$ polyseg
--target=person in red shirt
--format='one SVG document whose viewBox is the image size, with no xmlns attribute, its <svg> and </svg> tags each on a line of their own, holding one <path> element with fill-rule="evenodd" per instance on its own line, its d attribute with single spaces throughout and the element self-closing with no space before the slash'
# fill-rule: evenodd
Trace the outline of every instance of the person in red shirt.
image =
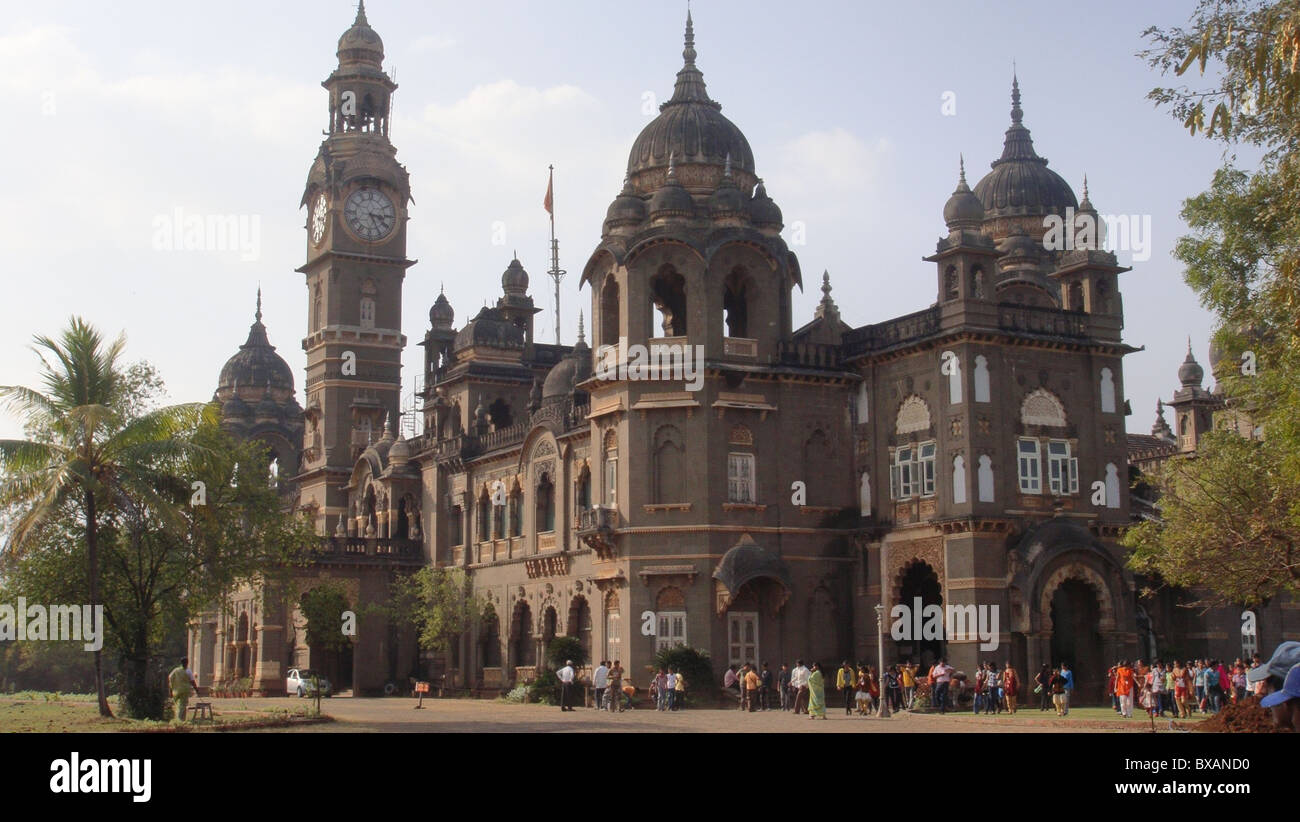
<svg viewBox="0 0 1300 822">
<path fill-rule="evenodd" d="M 1019 690 L 1019 682 L 1017 673 L 1012 666 L 1010 661 L 1008 661 L 1002 675 L 1002 685 L 1007 709 L 1010 714 L 1015 714 L 1016 710 L 1016 701 Z"/>
</svg>

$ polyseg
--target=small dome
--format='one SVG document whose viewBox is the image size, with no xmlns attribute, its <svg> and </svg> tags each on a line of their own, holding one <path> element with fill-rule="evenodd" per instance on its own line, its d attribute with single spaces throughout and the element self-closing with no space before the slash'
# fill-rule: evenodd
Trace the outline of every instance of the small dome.
<svg viewBox="0 0 1300 822">
<path fill-rule="evenodd" d="M 606 227 L 616 227 L 626 225 L 635 225 L 640 223 L 646 218 L 646 206 L 644 201 L 634 194 L 629 182 L 625 181 L 625 185 L 623 189 L 610 205 L 605 219 Z"/>
<path fill-rule="evenodd" d="M 271 390 L 268 383 L 261 399 L 257 404 L 255 410 L 257 419 L 262 420 L 275 420 L 281 418 L 281 408 L 275 401 L 271 394 Z"/>
<path fill-rule="evenodd" d="M 542 396 L 543 402 L 570 397 L 575 391 L 575 386 L 587 380 L 592 374 L 590 350 L 585 341 L 580 339 L 569 354 L 549 370 L 542 387 Z"/>
<path fill-rule="evenodd" d="M 1185 359 L 1178 371 L 1178 376 L 1181 384 L 1184 388 L 1201 387 L 1204 376 L 1204 369 L 1198 364 L 1193 355 L 1189 338 L 1188 351 Z"/>
<path fill-rule="evenodd" d="M 499 310 L 485 307 L 462 329 L 457 333 L 453 346 L 455 352 L 477 345 L 501 348 L 523 348 L 525 344 L 524 331 L 502 318 Z"/>
<path fill-rule="evenodd" d="M 502 289 L 507 294 L 526 295 L 529 283 L 529 276 L 518 259 L 514 258 L 504 272 L 501 278 Z"/>
<path fill-rule="evenodd" d="M 715 217 L 747 216 L 746 204 L 744 195 L 734 181 L 731 175 L 730 157 L 728 157 L 723 180 L 721 184 L 710 197 L 709 204 L 710 214 Z"/>
<path fill-rule="evenodd" d="M 750 206 L 750 212 L 751 220 L 757 225 L 767 225 L 779 227 L 783 226 L 783 216 L 781 210 L 767 194 L 764 183 L 760 180 L 755 190 Z"/>
<path fill-rule="evenodd" d="M 222 406 L 221 413 L 223 419 L 245 418 L 251 415 L 252 409 L 239 396 L 237 390 L 234 390 L 226 401 Z"/>
<path fill-rule="evenodd" d="M 411 454 L 411 448 L 408 442 L 403 436 L 399 436 L 389 449 L 388 458 L 390 465 L 397 466 L 405 465 L 410 462 Z"/>
<path fill-rule="evenodd" d="M 1008 263 L 1026 261 L 1037 262 L 1040 256 L 1040 248 L 1035 240 L 1017 227 L 1007 236 L 997 243 L 998 249 L 1003 253 L 998 263 Z"/>
<path fill-rule="evenodd" d="M 454 319 L 454 310 L 441 290 L 429 312 L 429 318 L 432 327 L 438 329 L 448 329 L 452 327 Z"/>
<path fill-rule="evenodd" d="M 677 180 L 674 171 L 673 165 L 670 163 L 667 181 L 652 197 L 650 201 L 649 210 L 651 217 L 688 217 L 693 216 L 695 209 L 694 201 L 691 196 Z"/>
<path fill-rule="evenodd" d="M 975 229 L 983 222 L 985 214 L 983 205 L 978 197 L 972 192 L 967 183 L 964 172 L 964 158 L 960 163 L 959 183 L 945 205 L 943 213 L 946 226 L 952 229 L 970 228 Z"/>
<path fill-rule="evenodd" d="M 365 15 L 364 0 L 359 4 L 357 15 L 353 24 L 340 38 L 338 42 L 337 56 L 341 65 L 350 64 L 368 64 L 376 68 L 382 68 L 384 54 L 383 43 L 379 36 L 369 25 Z"/>
</svg>

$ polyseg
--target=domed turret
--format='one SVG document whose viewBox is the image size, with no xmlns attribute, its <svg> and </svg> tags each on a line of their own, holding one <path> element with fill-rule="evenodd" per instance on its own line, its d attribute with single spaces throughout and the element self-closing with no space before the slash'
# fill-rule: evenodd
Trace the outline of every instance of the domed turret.
<svg viewBox="0 0 1300 822">
<path fill-rule="evenodd" d="M 523 296 L 527 293 L 529 282 L 529 276 L 516 256 L 510 263 L 502 275 L 501 280 L 503 292 L 508 296 Z"/>
<path fill-rule="evenodd" d="M 228 399 L 222 404 L 221 415 L 224 420 L 243 419 L 252 416 L 252 408 L 239 397 L 237 381 L 231 388 Z"/>
<path fill-rule="evenodd" d="M 389 450 L 388 455 L 388 461 L 391 466 L 398 467 L 404 466 L 409 463 L 411 456 L 411 448 L 404 436 L 400 434 Z"/>
<path fill-rule="evenodd" d="M 750 216 L 753 223 L 761 227 L 774 227 L 779 230 L 783 225 L 783 216 L 781 210 L 768 195 L 763 181 L 759 179 L 750 206 Z"/>
<path fill-rule="evenodd" d="M 367 65 L 381 70 L 384 56 L 383 44 L 381 38 L 370 26 L 365 15 L 364 0 L 360 1 L 355 22 L 340 38 L 338 42 L 337 56 L 341 65 Z"/>
<path fill-rule="evenodd" d="M 1204 377 L 1204 369 L 1197 363 L 1192 352 L 1190 337 L 1189 336 L 1187 354 L 1184 361 L 1178 370 L 1178 377 L 1181 384 L 1184 388 L 1201 387 Z"/>
<path fill-rule="evenodd" d="M 629 179 L 625 178 L 623 189 L 608 208 L 604 227 L 606 232 L 621 227 L 638 225 L 646 218 L 646 205 L 644 200 L 635 194 L 631 186 Z"/>
<path fill-rule="evenodd" d="M 430 325 L 435 329 L 445 330 L 452 328 L 455 314 L 451 305 L 440 288 L 440 292 L 429 312 Z"/>
<path fill-rule="evenodd" d="M 635 189 L 643 192 L 654 186 L 662 177 L 664 169 L 675 156 L 678 165 L 711 165 L 720 170 L 729 154 L 737 170 L 752 177 L 755 169 L 753 154 L 748 141 L 738 127 L 720 113 L 721 105 L 708 97 L 702 74 L 695 64 L 696 56 L 692 18 L 688 12 L 685 35 L 684 66 L 678 73 L 673 96 L 660 107 L 661 113 L 644 128 L 634 143 L 629 156 L 627 172 Z"/>
<path fill-rule="evenodd" d="M 650 200 L 649 213 L 652 219 L 661 218 L 688 218 L 693 216 L 695 208 L 693 199 L 676 178 L 674 160 L 670 157 L 666 182 L 654 195 Z"/>
<path fill-rule="evenodd" d="M 710 215 L 716 219 L 739 218 L 744 218 L 748 216 L 744 195 L 736 184 L 732 171 L 730 154 L 725 163 L 723 179 L 719 186 L 711 196 L 709 202 Z"/>
<path fill-rule="evenodd" d="M 951 230 L 978 229 L 985 216 L 984 208 L 979 198 L 972 192 L 967 183 L 964 170 L 964 156 L 959 161 L 959 181 L 957 187 L 945 205 L 943 214 L 946 226 Z"/>
<path fill-rule="evenodd" d="M 280 419 L 281 415 L 281 408 L 271 395 L 271 388 L 268 383 L 265 388 L 261 399 L 256 406 L 255 410 L 256 418 L 260 421 L 274 421 Z"/>
<path fill-rule="evenodd" d="M 550 369 L 542 386 L 541 393 L 541 401 L 545 404 L 570 398 L 578 394 L 576 386 L 590 378 L 592 374 L 591 351 L 585 340 L 582 316 L 580 312 L 578 340 L 572 350 L 558 363 Z"/>
<path fill-rule="evenodd" d="M 246 341 L 235 355 L 226 362 L 220 373 L 217 392 L 224 394 L 238 384 L 248 387 L 263 385 L 276 389 L 277 393 L 287 392 L 291 395 L 294 389 L 294 380 L 292 370 L 269 342 L 265 327 L 262 323 L 261 292 L 259 288 L 255 318 Z"/>
<path fill-rule="evenodd" d="M 991 171 L 977 183 L 974 193 L 981 201 L 987 218 L 1026 216 L 1041 217 L 1050 214 L 1064 215 L 1066 208 L 1078 206 L 1075 195 L 1063 178 L 1047 167 L 1048 161 L 1036 154 L 1029 131 L 1022 123 L 1023 112 L 1020 106 L 1020 92 L 1017 78 L 1013 78 L 1011 124 L 1006 132 L 1003 152 L 1000 158 L 993 162 Z"/>
</svg>

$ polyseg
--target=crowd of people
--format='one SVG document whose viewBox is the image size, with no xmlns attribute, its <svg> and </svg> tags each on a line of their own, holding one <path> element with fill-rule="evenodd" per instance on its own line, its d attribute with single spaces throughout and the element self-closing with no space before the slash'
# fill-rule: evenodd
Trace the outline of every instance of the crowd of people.
<svg viewBox="0 0 1300 822">
<path fill-rule="evenodd" d="M 1136 703 L 1150 716 L 1187 718 L 1197 713 L 1209 715 L 1241 702 L 1249 695 L 1260 697 L 1282 689 L 1284 680 L 1291 667 L 1300 662 L 1300 643 L 1290 642 L 1281 644 L 1270 661 L 1266 664 L 1256 652 L 1248 662 L 1240 658 L 1229 664 L 1217 659 L 1176 660 L 1170 663 L 1154 660 L 1149 664 L 1140 659 L 1132 664 L 1124 660 L 1111 667 L 1107 677 L 1107 691 L 1115 711 L 1125 717 L 1131 717 Z M 1278 681 L 1270 684 L 1270 676 Z"/>
<path fill-rule="evenodd" d="M 1000 667 L 990 660 L 980 664 L 973 676 L 955 670 L 943 657 L 924 672 L 910 660 L 886 666 L 882 675 L 873 664 L 843 662 L 830 677 L 816 661 L 807 666 L 801 658 L 791 667 L 784 662 L 774 671 L 768 662 L 729 666 L 722 679 L 723 690 L 732 694 L 743 712 L 779 710 L 826 720 L 829 699 L 837 696 L 846 715 L 869 716 L 886 706 L 893 711 L 930 707 L 944 714 L 965 703 L 968 690 L 975 714 L 1016 714 L 1027 686 L 1009 660 Z M 1151 716 L 1187 718 L 1197 713 L 1213 714 L 1254 694 L 1273 711 L 1275 722 L 1300 729 L 1300 642 L 1283 642 L 1266 663 L 1255 653 L 1249 662 L 1237 658 L 1230 666 L 1218 660 L 1116 662 L 1107 673 L 1107 694 L 1116 713 L 1131 718 L 1136 704 Z M 592 671 L 591 684 L 596 709 L 620 712 L 632 709 L 636 688 L 619 660 L 604 660 Z M 1058 716 L 1068 716 L 1075 687 L 1074 673 L 1067 662 L 1056 666 L 1044 664 L 1031 680 L 1040 712 L 1054 710 Z M 684 707 L 687 683 L 683 673 L 670 667 L 652 671 L 648 691 L 656 710 L 677 711 Z M 559 673 L 561 710 L 574 710 L 575 672 L 570 661 Z"/>
</svg>

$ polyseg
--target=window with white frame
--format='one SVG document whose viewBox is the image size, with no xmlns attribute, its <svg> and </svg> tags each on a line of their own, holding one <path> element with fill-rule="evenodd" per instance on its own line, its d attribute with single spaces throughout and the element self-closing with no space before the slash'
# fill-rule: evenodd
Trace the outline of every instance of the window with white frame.
<svg viewBox="0 0 1300 822">
<path fill-rule="evenodd" d="M 935 462 L 937 450 L 936 443 L 932 441 L 913 446 L 909 445 L 895 449 L 891 466 L 891 498 L 896 499 L 906 499 L 918 496 L 929 497 L 935 495 Z"/>
<path fill-rule="evenodd" d="M 755 465 L 753 453 L 728 453 L 728 501 L 734 503 L 747 503 L 751 504 L 755 502 Z"/>
<path fill-rule="evenodd" d="M 921 496 L 926 497 L 935 496 L 935 466 L 936 444 L 932 442 L 919 444 L 919 473 L 921 485 Z"/>
<path fill-rule="evenodd" d="M 1038 494 L 1042 493 L 1039 454 L 1039 442 L 1035 439 L 1024 438 L 1018 441 L 1019 486 L 1022 493 L 1031 494 Z"/>
<path fill-rule="evenodd" d="M 657 616 L 656 652 L 662 651 L 686 644 L 686 613 L 682 611 L 673 611 L 669 612 L 659 612 Z"/>
<path fill-rule="evenodd" d="M 1047 476 L 1051 493 L 1058 496 L 1078 493 L 1078 477 L 1077 458 L 1071 456 L 1070 442 L 1062 440 L 1050 440 L 1047 447 Z"/>
</svg>

